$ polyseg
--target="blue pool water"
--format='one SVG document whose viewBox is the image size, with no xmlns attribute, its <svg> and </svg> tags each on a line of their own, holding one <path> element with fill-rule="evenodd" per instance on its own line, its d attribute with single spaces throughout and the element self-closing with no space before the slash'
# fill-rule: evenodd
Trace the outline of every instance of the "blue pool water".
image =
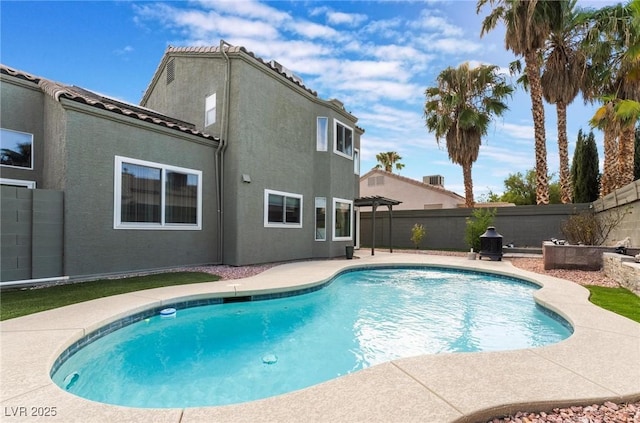
<svg viewBox="0 0 640 423">
<path fill-rule="evenodd" d="M 561 341 L 572 333 L 568 324 L 535 304 L 532 296 L 537 287 L 527 283 L 491 275 L 430 268 L 389 268 L 352 271 L 339 275 L 331 284 L 314 292 L 286 298 L 178 309 L 174 318 L 153 316 L 115 331 L 83 347 L 61 364 L 52 377 L 57 386 L 79 396 L 101 402 L 134 407 L 193 407 L 240 403 L 293 391 L 394 359 L 424 354 L 505 350 L 536 347 Z"/>
</svg>

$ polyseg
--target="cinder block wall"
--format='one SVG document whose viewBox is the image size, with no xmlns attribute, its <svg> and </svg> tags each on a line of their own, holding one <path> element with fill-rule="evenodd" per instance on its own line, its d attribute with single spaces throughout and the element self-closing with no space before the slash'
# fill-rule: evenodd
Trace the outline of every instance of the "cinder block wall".
<svg viewBox="0 0 640 423">
<path fill-rule="evenodd" d="M 60 191 L 27 189 L 7 186 L 0 187 L 1 219 L 0 229 L 1 233 L 1 240 L 0 247 L 2 251 L 0 271 L 0 281 L 9 281 L 56 277 L 63 276 L 63 202 L 64 194 Z"/>
<path fill-rule="evenodd" d="M 541 206 L 522 206 L 497 208 L 497 214 L 493 224 L 503 237 L 503 244 L 512 243 L 518 247 L 541 247 L 543 241 L 553 238 L 564 239 L 560 225 L 571 215 L 589 209 L 590 204 L 560 204 Z M 411 238 L 411 229 L 415 223 L 423 224 L 426 230 L 426 235 L 420 247 L 426 249 L 468 250 L 464 240 L 466 224 L 466 218 L 471 217 L 472 209 L 461 208 L 459 209 L 415 210 L 392 211 L 393 225 L 391 244 L 395 248 L 414 248 Z M 389 213 L 385 207 L 377 210 L 375 219 L 376 247 L 386 248 L 390 247 L 389 230 Z M 362 208 L 361 213 L 360 226 L 361 246 L 370 248 L 372 240 L 372 217 L 371 208 Z"/>
<path fill-rule="evenodd" d="M 604 197 L 594 202 L 593 206 L 600 219 L 612 221 L 618 218 L 618 216 L 624 216 L 618 225 L 610 233 L 604 243 L 604 245 L 613 245 L 629 236 L 632 247 L 640 247 L 640 180 L 637 180 L 632 183 L 615 191 Z"/>
</svg>

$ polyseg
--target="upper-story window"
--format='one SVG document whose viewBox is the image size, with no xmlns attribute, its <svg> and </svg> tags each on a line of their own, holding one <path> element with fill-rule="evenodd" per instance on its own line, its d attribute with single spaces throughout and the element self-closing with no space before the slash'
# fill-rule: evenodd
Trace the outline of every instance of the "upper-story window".
<svg viewBox="0 0 640 423">
<path fill-rule="evenodd" d="M 114 228 L 119 229 L 201 229 L 202 201 L 202 171 L 188 169 L 156 163 L 116 156 L 115 161 Z"/>
<path fill-rule="evenodd" d="M 317 151 L 327 151 L 328 141 L 328 117 L 317 117 Z"/>
<path fill-rule="evenodd" d="M 354 174 L 359 175 L 360 175 L 360 153 L 358 149 L 354 149 L 354 154 L 353 158 L 354 164 Z"/>
<path fill-rule="evenodd" d="M 207 97 L 205 101 L 205 126 L 213 125 L 216 121 L 216 93 L 214 93 Z"/>
<path fill-rule="evenodd" d="M 33 169 L 33 134 L 27 133 L 1 128 L 0 131 L 0 165 L 29 169 Z"/>
<path fill-rule="evenodd" d="M 334 133 L 334 151 L 335 153 L 346 157 L 352 159 L 353 155 L 353 132 L 352 128 L 339 121 L 334 119 L 335 124 Z"/>
</svg>

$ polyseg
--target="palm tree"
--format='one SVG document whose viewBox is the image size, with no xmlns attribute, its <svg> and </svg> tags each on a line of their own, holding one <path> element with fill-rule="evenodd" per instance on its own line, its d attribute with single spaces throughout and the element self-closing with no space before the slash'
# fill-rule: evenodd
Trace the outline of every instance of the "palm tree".
<svg viewBox="0 0 640 423">
<path fill-rule="evenodd" d="M 577 36 L 581 26 L 577 24 L 577 15 L 575 11 L 576 0 L 560 1 L 562 8 L 562 26 L 552 30 L 545 48 L 544 63 L 541 79 L 543 97 L 549 104 L 556 104 L 559 160 L 560 170 L 561 203 L 567 204 L 572 202 L 572 195 L 571 178 L 569 169 L 567 127 L 567 107 L 576 97 L 580 89 L 585 62 L 584 53 L 579 49 Z"/>
<path fill-rule="evenodd" d="M 482 22 L 481 36 L 496 27 L 499 21 L 503 21 L 506 27 L 505 42 L 507 49 L 524 58 L 525 68 L 532 104 L 532 114 L 534 125 L 535 151 L 536 161 L 536 204 L 549 204 L 548 171 L 545 132 L 545 122 L 540 75 L 540 53 L 551 31 L 559 26 L 562 15 L 562 6 L 560 1 L 527 0 L 477 0 L 477 14 L 488 2 L 493 8 L 491 12 Z"/>
<path fill-rule="evenodd" d="M 612 191 L 633 181 L 634 128 L 640 114 L 640 28 L 637 24 L 640 5 L 639 0 L 635 0 L 624 6 L 620 4 L 585 13 L 582 18 L 590 25 L 583 42 L 583 49 L 587 52 L 588 70 L 583 91 L 586 101 L 600 100 L 604 103 L 596 112 L 590 122 L 593 126 L 604 130 L 604 171 L 601 184 L 601 197 Z"/>
<path fill-rule="evenodd" d="M 378 163 L 375 167 L 377 169 L 383 169 L 388 172 L 392 172 L 394 165 L 396 170 L 401 170 L 405 165 L 399 162 L 403 158 L 397 154 L 394 150 L 389 152 L 382 152 L 376 155 Z"/>
<path fill-rule="evenodd" d="M 505 82 L 504 78 L 497 73 L 498 66 L 484 65 L 471 69 L 467 62 L 456 68 L 450 67 L 442 71 L 437 78 L 437 86 L 426 89 L 425 118 L 428 130 L 434 132 L 438 143 L 444 137 L 449 157 L 453 162 L 462 166 L 465 189 L 465 202 L 467 207 L 474 207 L 472 173 L 471 175 L 472 164 L 477 160 L 482 136 L 486 135 L 492 116 L 501 116 L 507 107 L 503 100 L 513 92 L 513 87 Z"/>
</svg>

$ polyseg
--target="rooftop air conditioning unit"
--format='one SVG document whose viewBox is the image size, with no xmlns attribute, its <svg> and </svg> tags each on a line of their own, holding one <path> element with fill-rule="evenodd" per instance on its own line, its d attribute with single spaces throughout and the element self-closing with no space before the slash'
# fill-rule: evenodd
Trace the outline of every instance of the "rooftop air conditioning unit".
<svg viewBox="0 0 640 423">
<path fill-rule="evenodd" d="M 441 175 L 431 175 L 429 176 L 424 176 L 423 178 L 423 182 L 427 184 L 442 187 L 444 186 L 444 177 Z"/>
</svg>

